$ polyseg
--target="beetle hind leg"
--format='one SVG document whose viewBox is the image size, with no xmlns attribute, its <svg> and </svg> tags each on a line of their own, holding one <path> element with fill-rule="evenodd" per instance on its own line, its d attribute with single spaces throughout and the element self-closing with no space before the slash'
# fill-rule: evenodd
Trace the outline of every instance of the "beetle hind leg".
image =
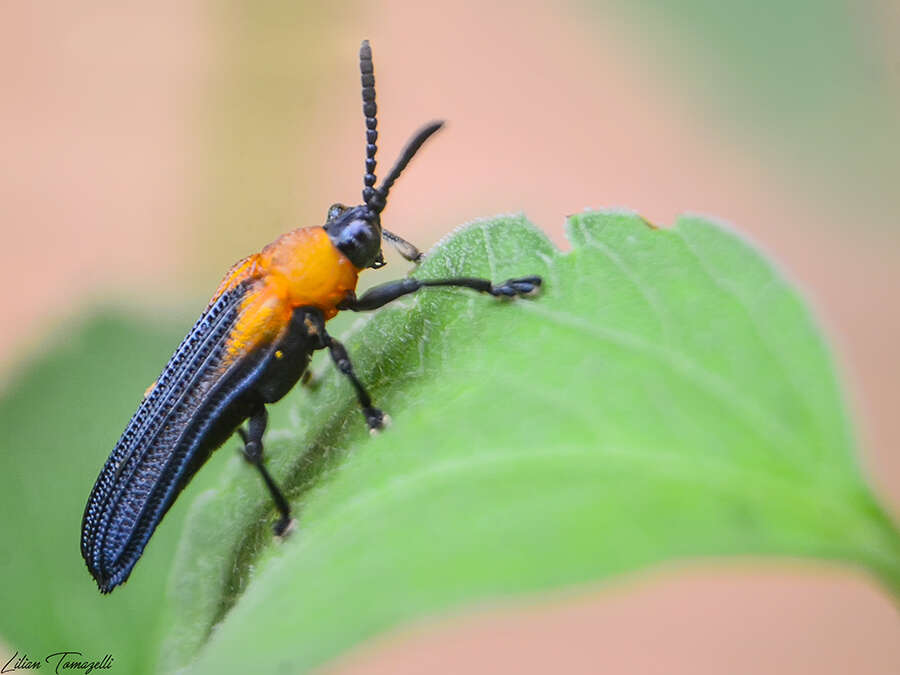
<svg viewBox="0 0 900 675">
<path fill-rule="evenodd" d="M 290 507 L 282 492 L 263 463 L 263 447 L 262 438 L 267 425 L 267 413 L 264 405 L 260 404 L 257 410 L 249 419 L 248 430 L 240 426 L 237 431 L 244 443 L 242 450 L 243 457 L 258 470 L 280 514 L 279 520 L 274 524 L 273 529 L 276 536 L 282 537 L 289 533 L 294 523 L 290 513 Z"/>
</svg>

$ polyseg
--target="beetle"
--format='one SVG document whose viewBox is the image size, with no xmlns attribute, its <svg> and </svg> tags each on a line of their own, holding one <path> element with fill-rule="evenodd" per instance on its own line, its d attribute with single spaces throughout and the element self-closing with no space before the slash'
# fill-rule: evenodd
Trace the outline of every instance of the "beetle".
<svg viewBox="0 0 900 675">
<path fill-rule="evenodd" d="M 535 293 L 542 283 L 539 276 L 522 277 L 495 284 L 486 279 L 463 277 L 425 280 L 409 277 L 374 287 L 357 297 L 355 290 L 360 271 L 383 267 L 382 240 L 393 246 L 406 259 L 417 264 L 423 256 L 415 246 L 382 227 L 381 218 L 391 187 L 420 148 L 444 123 L 439 121 L 427 125 L 414 135 L 381 185 L 376 188 L 377 114 L 374 71 L 370 44 L 363 40 L 359 53 L 366 140 L 363 204 L 351 207 L 336 203 L 329 208 L 324 225 L 297 228 L 235 264 L 225 276 L 210 302 L 144 397 L 97 478 L 83 513 L 81 553 L 101 592 L 107 593 L 127 580 L 158 524 L 200 467 L 236 431 L 242 439 L 244 458 L 258 470 L 280 515 L 273 528 L 276 536 L 284 536 L 292 526 L 290 506 L 263 463 L 263 437 L 267 424 L 266 405 L 280 400 L 304 374 L 314 351 L 327 349 L 336 367 L 351 383 L 370 432 L 381 430 L 387 420 L 356 375 L 345 347 L 327 332 L 325 324 L 341 310 L 370 311 L 426 287 L 461 287 L 503 298 Z"/>
</svg>

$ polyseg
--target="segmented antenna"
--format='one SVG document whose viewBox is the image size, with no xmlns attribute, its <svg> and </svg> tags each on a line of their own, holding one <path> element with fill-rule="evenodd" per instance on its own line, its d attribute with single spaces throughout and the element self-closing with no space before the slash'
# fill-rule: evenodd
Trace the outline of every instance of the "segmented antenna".
<svg viewBox="0 0 900 675">
<path fill-rule="evenodd" d="M 414 137 L 409 142 L 402 152 L 401 155 L 377 191 L 378 196 L 382 199 L 382 209 L 392 185 L 406 167 L 416 153 L 430 136 L 439 130 L 443 125 L 444 121 L 435 121 L 420 129 Z"/>
<path fill-rule="evenodd" d="M 360 50 L 360 66 L 362 89 L 363 109 L 366 127 L 366 171 L 364 177 L 363 201 L 375 214 L 380 214 L 385 207 L 388 194 L 393 184 L 428 138 L 443 126 L 443 121 L 433 122 L 420 130 L 407 145 L 396 163 L 380 186 L 375 188 L 376 178 L 375 174 L 377 145 L 377 106 L 375 98 L 375 80 L 371 49 L 368 40 L 363 40 Z"/>
<path fill-rule="evenodd" d="M 375 99 L 375 81 L 371 50 L 368 40 L 364 40 L 361 45 L 360 52 L 360 65 L 363 107 L 366 129 L 366 155 L 364 181 L 364 188 L 362 194 L 363 200 L 366 205 L 373 207 L 373 199 L 377 194 L 375 187 L 376 178 L 375 174 L 377 145 L 377 105 Z M 381 209 L 375 209 L 379 212 L 384 208 L 384 200 L 381 200 Z"/>
</svg>

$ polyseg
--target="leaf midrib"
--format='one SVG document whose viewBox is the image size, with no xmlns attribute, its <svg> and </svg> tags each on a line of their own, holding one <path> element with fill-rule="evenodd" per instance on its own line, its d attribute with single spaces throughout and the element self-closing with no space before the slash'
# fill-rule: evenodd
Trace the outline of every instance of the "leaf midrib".
<svg viewBox="0 0 900 675">
<path fill-rule="evenodd" d="M 587 459 L 594 463 L 605 458 L 613 458 L 619 462 L 639 463 L 649 473 L 707 490 L 715 483 L 717 492 L 734 497 L 747 496 L 758 500 L 761 490 L 782 504 L 794 502 L 808 513 L 818 513 L 832 524 L 841 522 L 840 531 L 859 534 L 859 510 L 856 502 L 857 486 L 842 480 L 822 480 L 819 474 L 812 489 L 797 489 L 797 475 L 809 477 L 806 473 L 783 475 L 754 470 L 746 465 L 730 466 L 734 459 L 721 456 L 691 454 L 688 459 L 678 452 L 609 446 L 584 447 L 563 445 L 551 449 L 539 447 L 477 454 L 442 460 L 398 474 L 387 482 L 363 490 L 324 513 L 317 512 L 312 523 L 304 523 L 305 541 L 316 539 L 317 555 L 340 544 L 342 531 L 348 523 L 365 519 L 377 505 L 412 501 L 417 493 L 429 493 L 444 484 L 489 468 L 493 475 L 507 471 L 512 473 L 521 468 L 523 461 L 556 463 L 563 459 Z M 881 536 L 854 537 L 843 543 L 848 551 L 854 543 L 860 543 L 884 568 L 896 570 L 897 561 L 892 552 L 883 548 Z M 328 484 L 343 468 L 336 467 L 320 475 L 317 485 L 305 494 L 303 501 L 314 501 L 319 490 L 328 490 Z M 527 501 L 540 501 L 540 495 L 529 495 Z M 835 494 L 846 495 L 846 499 L 835 501 Z"/>
</svg>

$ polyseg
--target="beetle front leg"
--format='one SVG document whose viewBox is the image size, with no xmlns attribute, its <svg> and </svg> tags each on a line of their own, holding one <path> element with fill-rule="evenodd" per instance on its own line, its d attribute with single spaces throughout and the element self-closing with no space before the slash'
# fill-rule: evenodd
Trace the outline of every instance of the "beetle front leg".
<svg viewBox="0 0 900 675">
<path fill-rule="evenodd" d="M 379 308 L 392 301 L 427 287 L 462 287 L 499 297 L 511 297 L 529 295 L 536 292 L 543 282 L 540 276 L 531 276 L 511 279 L 496 285 L 488 279 L 461 277 L 442 279 L 422 280 L 414 278 L 403 279 L 373 287 L 358 298 L 350 294 L 337 308 L 357 311 L 369 311 Z"/>
</svg>

